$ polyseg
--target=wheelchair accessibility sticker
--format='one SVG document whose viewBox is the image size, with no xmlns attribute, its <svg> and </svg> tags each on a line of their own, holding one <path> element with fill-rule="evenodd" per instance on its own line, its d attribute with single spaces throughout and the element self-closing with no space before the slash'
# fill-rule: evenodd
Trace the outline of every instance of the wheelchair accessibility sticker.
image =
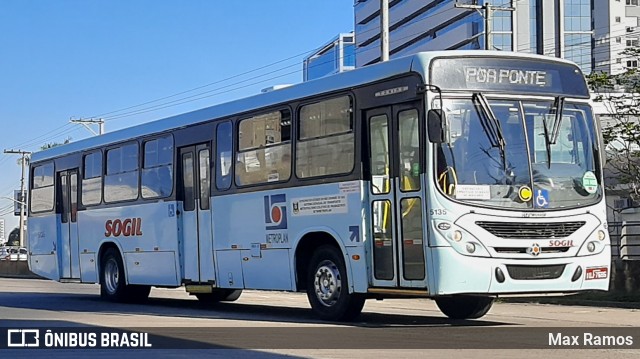
<svg viewBox="0 0 640 359">
<path fill-rule="evenodd" d="M 534 199 L 536 208 L 548 208 L 549 202 L 549 194 L 548 190 L 538 189 L 540 190 L 535 190 L 535 195 Z"/>
</svg>

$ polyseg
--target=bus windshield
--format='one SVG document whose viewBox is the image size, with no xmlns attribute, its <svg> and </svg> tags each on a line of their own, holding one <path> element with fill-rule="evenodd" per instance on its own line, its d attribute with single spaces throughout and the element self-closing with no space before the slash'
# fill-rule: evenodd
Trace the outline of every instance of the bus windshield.
<svg viewBox="0 0 640 359">
<path fill-rule="evenodd" d="M 457 200 L 484 206 L 520 209 L 572 208 L 593 204 L 602 197 L 602 189 L 597 162 L 598 145 L 592 113 L 589 106 L 568 101 L 484 99 L 482 95 L 477 94 L 472 98 L 451 98 L 442 100 L 443 109 L 450 127 L 450 141 L 436 145 L 436 180 L 441 190 L 449 197 Z"/>
</svg>

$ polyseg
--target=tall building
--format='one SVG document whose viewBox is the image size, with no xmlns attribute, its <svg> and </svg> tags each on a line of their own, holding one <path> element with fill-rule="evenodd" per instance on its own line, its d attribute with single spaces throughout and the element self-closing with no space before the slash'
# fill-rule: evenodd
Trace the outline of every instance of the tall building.
<svg viewBox="0 0 640 359">
<path fill-rule="evenodd" d="M 306 81 L 349 70 L 355 68 L 355 44 L 353 31 L 350 33 L 341 33 L 330 41 L 321 47 L 315 52 L 304 59 L 303 64 L 303 80 Z"/>
<path fill-rule="evenodd" d="M 456 3 L 460 5 L 476 5 L 480 7 L 490 4 L 491 14 L 490 36 L 493 50 L 528 52 L 566 58 L 576 62 L 587 74 L 593 69 L 592 18 L 592 0 L 405 0 L 391 0 L 389 6 L 390 58 L 397 57 L 420 51 L 451 49 L 485 49 L 485 19 L 481 10 L 457 7 Z M 379 61 L 380 49 L 380 0 L 355 0 L 354 8 L 355 12 L 356 67 L 368 65 Z M 608 3 L 619 0 L 593 0 L 596 3 Z"/>
<path fill-rule="evenodd" d="M 615 74 L 622 72 L 627 68 L 638 68 L 638 61 L 634 58 L 626 57 L 620 53 L 630 47 L 636 47 L 640 46 L 639 42 L 640 36 L 640 11 L 639 0 L 618 0 L 602 1 L 594 0 L 594 62 L 595 70 Z"/>
</svg>

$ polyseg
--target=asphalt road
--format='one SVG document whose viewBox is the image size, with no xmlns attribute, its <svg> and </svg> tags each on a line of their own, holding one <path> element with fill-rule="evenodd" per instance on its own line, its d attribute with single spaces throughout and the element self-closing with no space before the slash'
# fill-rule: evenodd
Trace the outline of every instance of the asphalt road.
<svg viewBox="0 0 640 359">
<path fill-rule="evenodd" d="M 53 328 L 53 332 L 97 332 L 122 330 L 128 333 L 142 332 L 149 333 L 153 345 L 152 349 L 82 349 L 93 357 L 199 357 L 203 356 L 226 357 L 283 357 L 360 358 L 445 357 L 449 358 L 484 357 L 500 358 L 507 357 L 535 358 L 544 357 L 619 358 L 640 357 L 640 314 L 639 310 L 627 309 L 511 303 L 496 303 L 488 314 L 478 321 L 451 321 L 441 314 L 433 301 L 423 299 L 368 301 L 359 320 L 350 324 L 321 322 L 311 312 L 304 293 L 245 291 L 237 302 L 206 306 L 180 289 L 153 289 L 149 301 L 143 304 L 108 303 L 100 299 L 98 285 L 68 284 L 48 281 L 0 278 L 0 331 L 18 328 Z M 561 349 L 548 343 L 553 339 L 560 343 L 576 335 L 582 345 L 586 332 L 596 337 L 608 334 L 631 338 L 633 345 L 594 347 L 587 349 Z M 1 357 L 22 357 L 45 356 L 55 358 L 77 354 L 78 349 L 4 349 Z M 6 340 L 6 333 L 0 333 L 0 339 Z"/>
</svg>

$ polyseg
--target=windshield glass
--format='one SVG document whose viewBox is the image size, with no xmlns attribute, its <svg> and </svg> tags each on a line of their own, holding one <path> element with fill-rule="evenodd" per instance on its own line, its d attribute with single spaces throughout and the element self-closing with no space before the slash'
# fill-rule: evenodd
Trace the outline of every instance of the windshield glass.
<svg viewBox="0 0 640 359">
<path fill-rule="evenodd" d="M 581 206 L 599 201 L 602 189 L 596 163 L 597 143 L 592 115 L 589 106 L 567 102 L 561 107 L 563 116 L 556 116 L 558 101 L 524 101 L 487 99 L 487 106 L 474 99 L 443 99 L 442 103 L 450 131 L 450 142 L 436 145 L 437 183 L 445 194 L 454 199 L 486 206 L 525 209 L 565 208 Z"/>
</svg>

